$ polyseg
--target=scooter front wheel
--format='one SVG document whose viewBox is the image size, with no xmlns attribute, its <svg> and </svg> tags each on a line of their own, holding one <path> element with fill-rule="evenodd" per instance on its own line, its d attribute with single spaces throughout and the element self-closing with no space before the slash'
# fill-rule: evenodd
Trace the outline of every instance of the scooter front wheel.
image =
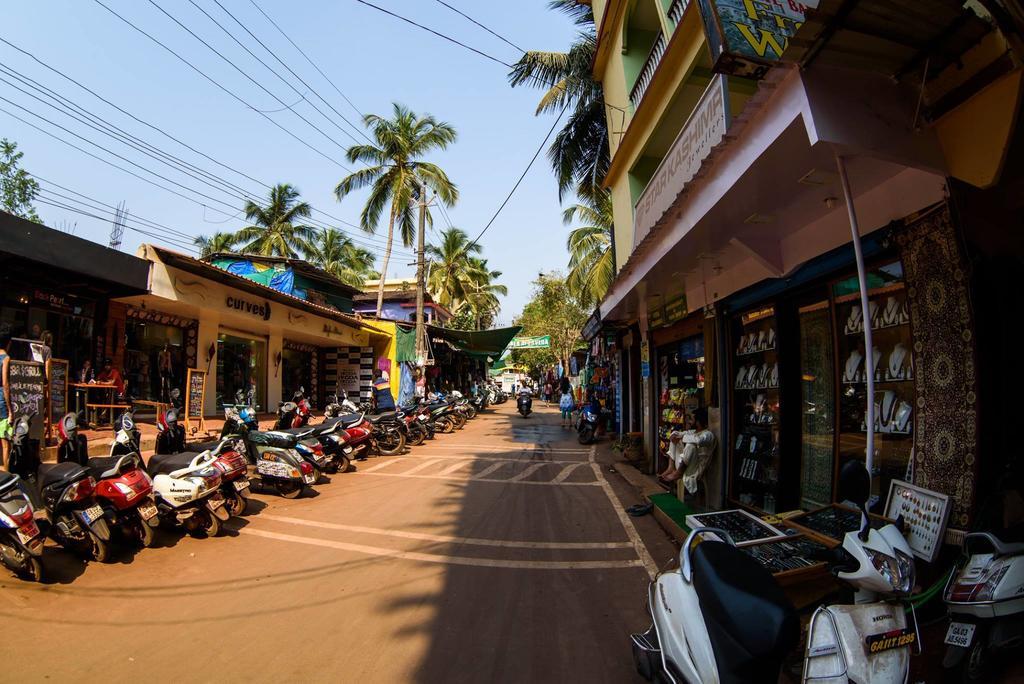
<svg viewBox="0 0 1024 684">
<path fill-rule="evenodd" d="M 244 514 L 247 508 L 247 499 L 237 492 L 226 497 L 226 504 L 231 516 L 240 516 Z"/>
<path fill-rule="evenodd" d="M 422 445 L 426 438 L 426 433 L 424 429 L 416 429 L 410 431 L 410 437 L 407 443 L 411 446 L 417 446 Z"/>
<path fill-rule="evenodd" d="M 106 562 L 109 556 L 109 544 L 94 533 L 90 531 L 87 534 L 87 544 L 89 545 L 88 556 L 97 562 Z"/>
<path fill-rule="evenodd" d="M 351 467 L 351 460 L 346 456 L 342 456 L 340 460 L 335 467 L 335 473 L 343 473 L 348 471 Z"/>
<path fill-rule="evenodd" d="M 592 427 L 588 426 L 585 426 L 580 429 L 578 437 L 578 442 L 583 445 L 587 445 L 592 443 L 594 439 L 594 431 Z"/>
<path fill-rule="evenodd" d="M 134 540 L 143 548 L 149 548 L 153 546 L 155 539 L 155 529 L 144 521 L 140 518 L 132 523 L 131 533 Z"/>
<path fill-rule="evenodd" d="M 25 561 L 22 567 L 16 574 L 27 581 L 42 582 L 43 578 L 43 567 L 40 559 L 30 556 Z"/>
</svg>

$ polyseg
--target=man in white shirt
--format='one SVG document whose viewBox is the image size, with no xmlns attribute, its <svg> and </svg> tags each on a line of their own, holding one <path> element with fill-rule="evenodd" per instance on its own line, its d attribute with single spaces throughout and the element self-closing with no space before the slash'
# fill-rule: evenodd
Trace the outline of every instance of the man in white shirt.
<svg viewBox="0 0 1024 684">
<path fill-rule="evenodd" d="M 665 471 L 660 474 L 659 478 L 666 482 L 674 482 L 682 478 L 685 489 L 692 494 L 696 492 L 698 483 L 706 468 L 716 447 L 716 439 L 713 433 L 707 429 L 707 408 L 700 408 L 693 413 L 693 429 L 680 432 L 673 432 L 670 436 L 669 456 L 670 462 Z"/>
</svg>

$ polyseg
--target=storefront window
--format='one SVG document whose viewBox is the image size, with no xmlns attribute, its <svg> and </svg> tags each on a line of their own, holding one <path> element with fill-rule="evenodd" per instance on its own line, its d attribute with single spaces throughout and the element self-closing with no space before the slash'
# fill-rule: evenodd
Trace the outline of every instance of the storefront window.
<svg viewBox="0 0 1024 684">
<path fill-rule="evenodd" d="M 832 335 L 828 300 L 799 309 L 802 408 L 801 413 L 801 479 L 800 506 L 809 509 L 817 508 L 832 503 L 834 436 L 834 370 Z"/>
<path fill-rule="evenodd" d="M 703 397 L 704 379 L 704 340 L 702 335 L 697 335 L 658 348 L 659 378 L 659 433 L 662 455 L 667 454 L 669 434 L 674 431 L 681 431 L 692 428 L 691 419 L 694 411 L 701 407 Z M 658 462 L 658 469 L 664 468 L 665 462 Z"/>
<path fill-rule="evenodd" d="M 294 393 L 301 388 L 309 396 L 313 386 L 312 377 L 314 362 L 314 353 L 285 348 L 282 352 L 282 362 L 281 366 L 282 378 L 282 399 L 286 401 L 290 400 Z"/>
<path fill-rule="evenodd" d="M 266 341 L 253 338 L 247 338 L 221 333 L 218 338 L 217 355 L 217 405 L 222 409 L 225 404 L 232 405 L 236 402 L 235 397 L 240 390 L 247 398 L 251 392 L 254 408 L 259 411 L 266 411 Z"/>
<path fill-rule="evenodd" d="M 885 501 L 892 479 L 906 480 L 912 445 L 913 409 L 916 400 L 910 319 L 901 263 L 897 262 L 869 271 L 867 279 L 869 287 L 869 311 L 862 312 L 856 276 L 834 284 L 839 345 L 838 352 L 841 382 L 839 426 L 840 431 L 839 466 L 851 459 L 864 460 L 867 447 L 865 413 L 867 399 L 863 327 L 867 320 L 873 332 L 873 348 L 871 352 L 875 367 L 875 445 L 872 502 Z"/>
<path fill-rule="evenodd" d="M 170 391 L 175 388 L 184 391 L 186 365 L 183 350 L 184 331 L 179 327 L 147 321 L 128 319 L 125 326 L 126 335 L 125 372 L 131 393 L 138 399 L 168 402 Z"/>
</svg>

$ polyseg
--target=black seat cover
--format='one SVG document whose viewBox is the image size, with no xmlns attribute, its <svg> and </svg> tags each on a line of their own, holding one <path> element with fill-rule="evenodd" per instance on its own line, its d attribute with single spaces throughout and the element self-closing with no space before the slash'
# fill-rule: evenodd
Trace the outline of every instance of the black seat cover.
<svg viewBox="0 0 1024 684">
<path fill-rule="evenodd" d="M 201 453 L 205 451 L 213 451 L 221 444 L 221 440 L 215 440 L 213 441 L 187 444 L 186 449 L 191 452 L 196 453 Z"/>
<path fill-rule="evenodd" d="M 394 411 L 389 411 L 379 414 L 366 416 L 367 420 L 374 424 L 382 422 L 392 422 L 396 419 L 397 413 Z"/>
<path fill-rule="evenodd" d="M 301 439 L 306 437 L 315 436 L 319 431 L 320 425 L 315 426 L 305 426 L 297 428 L 275 429 L 274 432 L 289 434 Z"/>
<path fill-rule="evenodd" d="M 17 477 L 13 474 L 6 471 L 0 470 L 0 492 L 7 490 L 15 484 Z"/>
<path fill-rule="evenodd" d="M 39 470 L 39 487 L 44 488 L 54 486 L 62 488 L 73 482 L 83 478 L 89 475 L 88 471 L 79 464 L 71 462 L 65 462 L 56 464 L 41 464 Z"/>
<path fill-rule="evenodd" d="M 109 478 L 118 477 L 120 473 L 117 467 L 124 456 L 119 454 L 119 456 L 103 457 L 93 457 L 88 459 L 86 466 L 91 476 L 98 480 Z"/>
<path fill-rule="evenodd" d="M 753 558 L 725 542 L 703 541 L 694 549 L 691 556 L 694 585 L 712 645 L 722 683 L 777 681 L 783 658 L 796 646 L 800 633 L 799 621 L 794 608 L 770 573 Z"/>
<path fill-rule="evenodd" d="M 252 443 L 261 446 L 265 446 L 281 448 L 293 448 L 299 440 L 295 435 L 276 430 L 265 432 L 251 432 L 249 438 Z"/>
<path fill-rule="evenodd" d="M 150 475 L 154 476 L 158 474 L 168 474 L 181 469 L 187 467 L 199 452 L 181 452 L 174 454 L 157 454 L 151 457 L 146 467 Z"/>
</svg>

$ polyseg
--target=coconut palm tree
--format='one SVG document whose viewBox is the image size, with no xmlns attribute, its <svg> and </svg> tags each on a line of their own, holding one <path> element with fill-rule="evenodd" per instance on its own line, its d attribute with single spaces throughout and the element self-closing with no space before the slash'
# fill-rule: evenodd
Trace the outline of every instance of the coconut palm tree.
<svg viewBox="0 0 1024 684">
<path fill-rule="evenodd" d="M 475 324 L 477 330 L 489 328 L 493 323 L 500 309 L 500 301 L 497 296 L 507 296 L 508 290 L 506 286 L 495 282 L 503 274 L 499 271 L 489 270 L 487 260 L 469 256 L 470 267 L 469 271 L 470 279 L 465 304 L 471 310 Z"/>
<path fill-rule="evenodd" d="M 356 246 L 350 237 L 335 229 L 325 229 L 318 234 L 312 250 L 308 255 L 310 262 L 347 284 L 361 288 L 365 285 L 366 280 L 377 277 L 374 267 L 375 257 L 370 250 Z"/>
<path fill-rule="evenodd" d="M 458 200 L 458 190 L 439 166 L 421 160 L 430 151 L 445 149 L 456 140 L 457 134 L 453 127 L 428 115 L 419 116 L 404 106 L 394 103 L 392 119 L 371 114 L 364 116 L 364 124 L 371 131 L 375 144 L 356 144 L 348 149 L 347 157 L 350 162 L 369 165 L 343 178 L 334 189 L 339 202 L 356 189 L 371 188 L 360 216 L 360 228 L 370 233 L 375 233 L 382 214 L 388 211 L 388 231 L 378 290 L 377 315 L 382 313 L 385 278 L 393 245 L 395 224 L 399 224 L 403 244 L 410 247 L 415 239 L 415 206 L 424 185 L 437 196 L 438 200 L 449 207 Z"/>
<path fill-rule="evenodd" d="M 601 301 L 610 286 L 615 274 L 612 248 L 611 247 L 613 220 L 610 192 L 598 191 L 593 197 L 583 198 L 583 204 L 576 204 L 565 209 L 563 213 L 563 222 L 569 226 L 577 219 L 584 224 L 571 231 L 567 240 L 567 247 L 570 255 L 569 270 L 566 281 L 570 290 L 583 306 L 592 306 Z"/>
<path fill-rule="evenodd" d="M 274 186 L 270 191 L 266 207 L 247 200 L 244 210 L 247 218 L 252 224 L 240 230 L 236 235 L 238 243 L 245 243 L 241 250 L 244 253 L 291 258 L 296 258 L 311 251 L 312 247 L 311 242 L 316 238 L 316 231 L 308 225 L 299 222 L 311 216 L 312 208 L 308 203 L 299 201 L 299 191 L 290 184 L 283 183 Z"/>
<path fill-rule="evenodd" d="M 194 244 L 199 248 L 200 258 L 205 258 L 215 253 L 230 252 L 235 248 L 239 241 L 235 233 L 217 232 L 210 236 L 206 236 L 200 235 L 194 239 Z"/>
<path fill-rule="evenodd" d="M 593 79 L 591 68 L 597 45 L 593 14 L 589 6 L 580 4 L 573 0 L 551 0 L 549 7 L 569 14 L 582 29 L 567 52 L 528 51 L 513 67 L 508 79 L 513 87 L 525 84 L 546 89 L 537 107 L 536 114 L 569 109 L 569 117 L 549 148 L 548 156 L 557 178 L 560 199 L 572 188 L 581 196 L 591 195 L 609 170 L 610 158 L 602 85 Z"/>
<path fill-rule="evenodd" d="M 452 227 L 441 233 L 440 245 L 428 244 L 425 249 L 426 255 L 431 262 L 427 283 L 427 288 L 436 303 L 455 312 L 470 292 L 470 285 L 474 279 L 472 256 L 482 253 L 480 245 L 471 242 L 466 232 L 456 227 Z"/>
</svg>

